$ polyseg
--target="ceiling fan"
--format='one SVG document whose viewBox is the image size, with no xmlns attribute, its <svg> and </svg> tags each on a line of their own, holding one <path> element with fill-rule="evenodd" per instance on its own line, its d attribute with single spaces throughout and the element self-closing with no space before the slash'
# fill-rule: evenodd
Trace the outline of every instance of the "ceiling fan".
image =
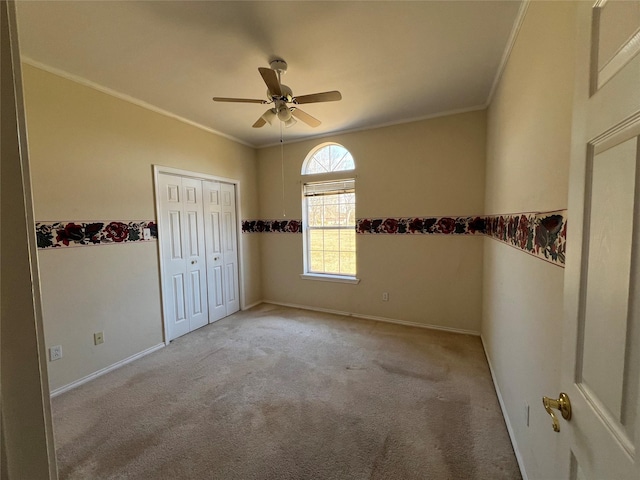
<svg viewBox="0 0 640 480">
<path fill-rule="evenodd" d="M 312 127 L 316 127 L 322 124 L 319 120 L 299 109 L 296 105 L 341 100 L 343 95 L 338 91 L 332 91 L 305 95 L 294 97 L 291 88 L 281 83 L 281 77 L 287 70 L 287 63 L 283 60 L 278 59 L 270 62 L 270 68 L 262 67 L 258 69 L 267 87 L 267 100 L 218 97 L 213 97 L 213 101 L 222 102 L 273 104 L 273 107 L 269 109 L 253 124 L 253 128 L 260 128 L 267 123 L 271 124 L 276 117 L 287 127 L 294 125 L 298 119 Z"/>
</svg>

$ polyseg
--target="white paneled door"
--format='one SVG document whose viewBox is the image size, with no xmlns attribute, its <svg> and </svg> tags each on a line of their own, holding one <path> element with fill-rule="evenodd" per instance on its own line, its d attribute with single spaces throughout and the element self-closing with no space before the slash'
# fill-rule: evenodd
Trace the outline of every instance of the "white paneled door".
<svg viewBox="0 0 640 480">
<path fill-rule="evenodd" d="M 205 220 L 209 301 L 210 306 L 209 315 L 209 321 L 214 322 L 239 310 L 238 252 L 237 245 L 235 187 L 231 184 L 212 181 L 203 181 Z"/>
<path fill-rule="evenodd" d="M 168 339 L 171 340 L 226 316 L 239 310 L 238 291 L 238 276 L 235 192 L 235 185 L 163 173 L 159 173 L 157 187 L 159 214 L 159 237 L 162 262 L 162 284 L 165 321 Z"/>
<path fill-rule="evenodd" d="M 213 322 L 227 316 L 225 301 L 225 290 L 222 223 L 222 207 L 220 182 L 205 181 L 203 184 L 205 227 L 207 234 L 207 266 L 209 309 L 209 321 Z"/>
<path fill-rule="evenodd" d="M 223 183 L 221 185 L 222 209 L 222 244 L 223 248 L 226 312 L 228 316 L 240 309 L 239 300 L 238 258 L 236 220 L 235 191 L 234 185 Z"/>
<path fill-rule="evenodd" d="M 563 333 L 563 388 L 571 403 L 571 417 L 568 422 L 559 417 L 559 434 L 567 447 L 567 470 L 571 479 L 626 480 L 640 479 L 640 127 L 640 1 L 579 2 L 577 52 L 578 56 L 569 205 L 568 255 L 565 276 L 565 327 Z"/>
<path fill-rule="evenodd" d="M 169 337 L 173 339 L 208 323 L 208 316 L 204 230 L 201 182 L 187 178 L 161 174 L 158 178 L 158 189 L 160 210 L 160 234 L 163 244 L 161 248 L 164 268 L 163 285 L 164 310 Z"/>
</svg>

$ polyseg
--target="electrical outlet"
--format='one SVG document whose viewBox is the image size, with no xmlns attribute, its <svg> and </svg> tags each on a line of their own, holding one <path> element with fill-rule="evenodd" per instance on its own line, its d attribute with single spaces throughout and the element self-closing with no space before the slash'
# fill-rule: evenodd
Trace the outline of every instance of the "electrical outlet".
<svg viewBox="0 0 640 480">
<path fill-rule="evenodd" d="M 94 333 L 94 344 L 97 345 L 104 343 L 104 333 L 102 332 L 96 332 L 98 333 Z"/>
<path fill-rule="evenodd" d="M 389 301 L 389 293 L 387 292 L 383 292 L 382 295 L 382 301 Z"/>
<path fill-rule="evenodd" d="M 150 240 L 152 239 L 151 232 L 150 228 L 143 228 L 143 240 Z"/>
<path fill-rule="evenodd" d="M 49 348 L 49 353 L 50 361 L 53 361 L 61 359 L 63 355 L 62 354 L 62 349 L 61 345 L 57 345 Z"/>
</svg>

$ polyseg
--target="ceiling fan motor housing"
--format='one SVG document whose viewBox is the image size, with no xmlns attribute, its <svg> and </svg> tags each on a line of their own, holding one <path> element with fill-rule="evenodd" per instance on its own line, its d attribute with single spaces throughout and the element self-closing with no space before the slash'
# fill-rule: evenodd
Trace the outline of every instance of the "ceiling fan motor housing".
<svg viewBox="0 0 640 480">
<path fill-rule="evenodd" d="M 282 84 L 280 86 L 282 95 L 280 96 L 275 95 L 267 89 L 267 98 L 271 100 L 281 100 L 290 103 L 293 101 L 292 89 L 286 85 Z"/>
</svg>

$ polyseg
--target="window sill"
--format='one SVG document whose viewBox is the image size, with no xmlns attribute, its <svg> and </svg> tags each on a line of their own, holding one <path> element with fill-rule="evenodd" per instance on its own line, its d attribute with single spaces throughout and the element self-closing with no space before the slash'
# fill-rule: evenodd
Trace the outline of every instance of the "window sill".
<svg viewBox="0 0 640 480">
<path fill-rule="evenodd" d="M 301 278 L 307 280 L 315 280 L 319 281 L 341 283 L 354 284 L 358 284 L 360 281 L 360 279 L 355 277 L 339 275 L 320 274 L 308 273 L 303 274 L 299 274 Z"/>
</svg>

